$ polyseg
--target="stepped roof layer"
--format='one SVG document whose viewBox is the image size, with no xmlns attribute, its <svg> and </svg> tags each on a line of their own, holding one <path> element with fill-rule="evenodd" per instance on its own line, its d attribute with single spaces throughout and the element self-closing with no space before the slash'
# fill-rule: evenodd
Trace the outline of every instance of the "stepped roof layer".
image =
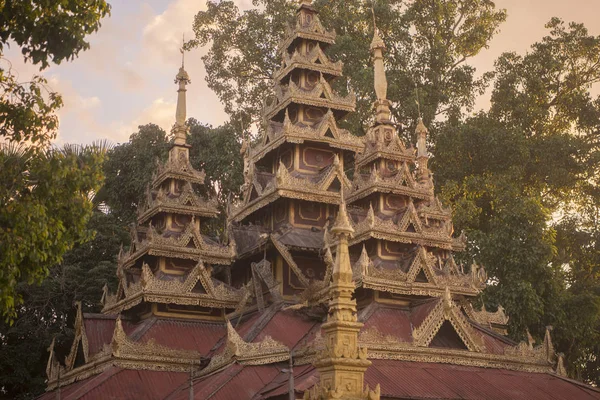
<svg viewBox="0 0 600 400">
<path fill-rule="evenodd" d="M 560 376 L 546 360 L 545 344 L 532 348 L 520 346 L 465 317 L 463 327 L 468 334 L 479 337 L 473 341 L 480 348 L 475 357 L 467 350 L 414 345 L 415 333 L 420 327 L 427 326 L 443 301 L 438 299 L 407 308 L 374 303 L 359 312 L 359 320 L 364 323 L 359 338 L 369 349 L 369 358 L 372 362 L 365 375 L 365 381 L 372 386 L 381 384 L 381 399 L 420 399 L 433 398 L 456 399 L 520 399 L 535 400 L 600 399 L 600 390 Z M 322 344 L 320 319 L 304 311 L 280 305 L 270 307 L 262 314 L 255 312 L 244 317 L 238 325 L 166 320 L 154 318 L 140 322 L 122 321 L 123 328 L 131 340 L 144 345 L 166 348 L 176 348 L 197 354 L 197 358 L 211 357 L 216 360 L 195 371 L 193 389 L 194 399 L 288 399 L 289 375 L 286 371 L 290 350 L 294 356 L 294 379 L 297 399 L 320 379 L 318 373 L 311 363 L 315 353 Z M 127 399 L 189 399 L 189 370 L 172 371 L 160 370 L 151 366 L 132 368 L 131 364 L 122 366 L 117 356 L 99 373 L 61 388 L 61 398 L 69 400 L 110 398 Z M 86 314 L 84 324 L 89 348 L 103 348 L 116 321 L 115 317 Z M 57 398 L 55 392 L 39 397 L 44 400 Z"/>
</svg>

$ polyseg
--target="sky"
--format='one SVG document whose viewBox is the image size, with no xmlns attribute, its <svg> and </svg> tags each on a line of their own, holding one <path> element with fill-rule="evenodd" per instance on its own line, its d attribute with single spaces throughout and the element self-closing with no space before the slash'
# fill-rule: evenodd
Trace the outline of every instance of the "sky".
<svg viewBox="0 0 600 400">
<path fill-rule="evenodd" d="M 108 0 L 112 7 L 112 15 L 104 20 L 99 31 L 90 37 L 91 49 L 82 53 L 76 60 L 49 68 L 42 74 L 48 79 L 51 89 L 62 94 L 65 105 L 59 112 L 60 125 L 57 143 L 88 143 L 100 139 L 107 139 L 114 143 L 126 142 L 131 134 L 137 131 L 138 124 L 154 123 L 169 131 L 174 121 L 177 95 L 174 79 L 181 62 L 180 48 L 183 35 L 192 39 L 192 23 L 194 15 L 205 8 L 206 0 Z M 492 69 L 494 61 L 502 52 L 511 51 L 524 54 L 532 43 L 542 38 L 547 32 L 543 25 L 555 15 L 568 22 L 583 22 L 593 35 L 600 35 L 600 0 L 495 0 L 497 7 L 507 9 L 508 18 L 488 47 L 469 62 L 481 73 Z M 205 49 L 197 49 L 186 53 L 186 68 L 192 80 L 192 85 L 188 87 L 188 115 L 202 122 L 217 126 L 225 121 L 227 117 L 218 99 L 205 83 L 205 73 L 201 59 Z M 21 63 L 18 49 L 12 48 L 5 55 L 12 63 L 22 81 L 39 72 L 31 65 Z M 251 0 L 234 0 L 242 10 L 251 7 Z M 477 108 L 485 108 L 490 101 L 484 95 L 477 103 Z"/>
</svg>

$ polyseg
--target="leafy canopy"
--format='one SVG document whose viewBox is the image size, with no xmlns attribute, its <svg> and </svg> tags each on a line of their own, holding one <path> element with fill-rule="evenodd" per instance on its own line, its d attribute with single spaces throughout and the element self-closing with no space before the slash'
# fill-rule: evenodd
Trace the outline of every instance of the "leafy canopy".
<svg viewBox="0 0 600 400">
<path fill-rule="evenodd" d="M 496 9 L 492 0 L 421 0 L 417 1 L 375 0 L 373 4 L 378 26 L 385 38 L 389 48 L 386 58 L 390 79 L 389 98 L 395 101 L 394 114 L 399 123 L 410 124 L 417 114 L 414 88 L 418 84 L 425 121 L 429 124 L 438 115 L 457 115 L 463 107 L 473 107 L 474 95 L 484 89 L 487 78 L 476 78 L 474 69 L 464 63 L 484 48 L 506 17 L 505 11 Z M 271 76 L 279 64 L 277 57 L 277 45 L 284 35 L 287 24 L 293 20 L 296 3 L 285 0 L 252 0 L 255 8 L 241 12 L 231 0 L 207 2 L 207 9 L 196 14 L 194 23 L 195 39 L 188 43 L 188 47 L 208 46 L 208 53 L 203 57 L 209 87 L 216 93 L 232 118 L 259 121 L 263 100 L 272 94 Z M 364 134 L 366 123 L 370 120 L 373 97 L 373 76 L 369 47 L 373 35 L 371 3 L 360 0 L 336 1 L 314 0 L 324 26 L 337 30 L 337 43 L 328 50 L 332 58 L 344 61 L 346 82 L 340 81 L 337 88 L 342 92 L 350 88 L 357 94 L 357 113 L 348 120 L 346 126 L 357 134 Z M 418 35 L 410 35 L 415 29 Z"/>
</svg>

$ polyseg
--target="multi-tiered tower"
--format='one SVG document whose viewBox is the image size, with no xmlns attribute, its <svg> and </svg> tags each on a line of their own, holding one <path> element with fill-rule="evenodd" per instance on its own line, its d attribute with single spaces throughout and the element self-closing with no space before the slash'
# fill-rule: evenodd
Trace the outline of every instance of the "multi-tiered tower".
<svg viewBox="0 0 600 400">
<path fill-rule="evenodd" d="M 245 178 L 243 203 L 229 215 L 233 223 L 233 233 L 237 246 L 239 260 L 232 269 L 233 285 L 240 286 L 249 276 L 247 261 L 257 261 L 264 257 L 274 268 L 276 281 L 281 284 L 279 291 L 287 300 L 301 293 L 308 287 L 329 279 L 326 264 L 322 259 L 323 228 L 335 215 L 343 186 L 349 190 L 350 184 L 345 172 L 351 165 L 354 153 L 361 149 L 362 142 L 347 131 L 338 127 L 338 120 L 355 109 L 355 98 L 353 94 L 342 96 L 335 93 L 331 86 L 332 81 L 342 75 L 342 62 L 332 62 L 324 51 L 335 39 L 335 33 L 326 31 L 310 1 L 301 1 L 294 27 L 289 30 L 279 49 L 282 60 L 281 68 L 274 74 L 275 94 L 264 110 L 265 132 L 259 144 L 245 151 Z"/>
<path fill-rule="evenodd" d="M 104 296 L 104 312 L 108 314 L 117 312 L 138 316 L 149 314 L 194 319 L 201 315 L 206 319 L 223 320 L 225 311 L 235 309 L 242 295 L 216 279 L 222 266 L 229 266 L 234 255 L 233 248 L 221 244 L 201 233 L 204 222 L 217 216 L 216 202 L 209 197 L 203 197 L 198 193 L 205 181 L 205 173 L 194 169 L 190 162 L 187 140 L 188 128 L 186 124 L 186 86 L 191 81 L 182 64 L 174 82 L 179 85 L 176 122 L 172 130 L 174 144 L 165 163 L 157 167 L 147 193 L 146 205 L 138 210 L 138 224 L 132 226 L 132 244 L 128 252 L 120 254 L 118 261 L 119 286 L 116 295 Z M 211 189 L 205 188 L 205 192 L 210 193 Z"/>
<path fill-rule="evenodd" d="M 441 297 L 447 287 L 455 295 L 470 297 L 477 295 L 486 281 L 485 271 L 475 265 L 471 266 L 471 272 L 467 273 L 455 263 L 452 252 L 463 250 L 465 245 L 464 236 L 453 238 L 453 229 L 450 210 L 443 207 L 435 195 L 432 176 L 428 168 L 428 154 L 426 145 L 427 129 L 420 118 L 416 127 L 417 148 L 407 147 L 399 137 L 395 126 L 390 120 L 390 103 L 387 97 L 387 84 L 383 60 L 384 43 L 376 30 L 371 47 L 375 66 L 376 112 L 375 121 L 365 137 L 364 151 L 356 157 L 354 178 L 348 197 L 356 232 L 350 243 L 354 259 L 361 259 L 356 265 L 355 278 L 363 289 L 361 301 L 369 297 L 405 299 L 428 297 Z"/>
</svg>

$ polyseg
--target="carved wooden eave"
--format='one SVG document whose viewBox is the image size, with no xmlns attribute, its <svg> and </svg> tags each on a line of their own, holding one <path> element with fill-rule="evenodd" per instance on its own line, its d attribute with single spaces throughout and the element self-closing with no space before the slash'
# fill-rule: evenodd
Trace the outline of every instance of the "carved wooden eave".
<svg viewBox="0 0 600 400">
<path fill-rule="evenodd" d="M 142 343 L 131 340 L 124 331 L 120 318 L 117 318 L 111 344 L 105 344 L 102 350 L 93 356 L 82 366 L 61 372 L 60 377 L 55 371 L 48 379 L 47 392 L 56 389 L 58 384 L 62 387 L 100 373 L 113 366 L 129 369 L 181 372 L 189 372 L 192 365 L 197 370 L 205 363 L 205 359 L 196 351 L 173 349 L 156 343 L 152 340 Z"/>
<path fill-rule="evenodd" d="M 279 112 L 287 107 L 292 103 L 325 108 L 347 112 L 351 112 L 355 111 L 356 96 L 352 92 L 346 96 L 342 96 L 335 93 L 328 82 L 323 78 L 310 90 L 306 90 L 299 87 L 292 81 L 286 86 L 280 85 L 276 86 L 275 91 L 276 97 L 272 103 L 266 107 L 264 114 L 267 119 L 271 119 L 276 116 Z"/>
<path fill-rule="evenodd" d="M 482 305 L 482 309 L 478 311 L 474 309 L 473 305 L 467 301 L 462 301 L 461 305 L 466 315 L 471 319 L 479 324 L 493 329 L 493 325 L 500 326 L 505 326 L 509 323 L 509 318 L 504 311 L 503 307 L 499 306 L 497 312 L 490 312 L 486 310 L 485 305 Z"/>
<path fill-rule="evenodd" d="M 285 143 L 303 143 L 307 141 L 328 144 L 330 147 L 349 151 L 358 152 L 362 151 L 363 145 L 361 138 L 353 135 L 348 131 L 337 126 L 333 112 L 329 110 L 320 123 L 313 127 L 296 125 L 291 122 L 287 112 L 283 123 L 270 121 L 261 144 L 253 148 L 252 156 L 255 163 L 259 161 L 267 154 Z"/>
<path fill-rule="evenodd" d="M 357 168 L 360 168 L 378 159 L 383 159 L 404 162 L 415 162 L 415 148 L 409 148 L 407 149 L 401 139 L 396 135 L 395 130 L 392 129 L 393 134 L 391 140 L 387 141 L 380 139 L 374 139 L 372 131 L 366 135 L 364 150 L 362 153 L 357 155 L 355 163 Z"/>
<path fill-rule="evenodd" d="M 504 354 L 494 354 L 483 351 L 477 352 L 465 350 L 423 347 L 407 342 L 402 342 L 392 336 L 383 334 L 373 327 L 362 332 L 359 339 L 369 348 L 369 359 L 382 359 L 450 364 L 489 368 L 499 368 L 518 371 L 541 373 L 553 372 L 552 366 L 540 352 L 532 350 L 517 353 L 509 350 Z"/>
<path fill-rule="evenodd" d="M 422 224 L 411 202 L 408 208 L 399 222 L 395 224 L 392 219 L 382 219 L 370 209 L 366 218 L 357 223 L 353 222 L 353 227 L 355 231 L 354 237 L 350 242 L 351 246 L 365 241 L 371 238 L 395 242 L 416 244 L 424 246 L 435 247 L 450 250 L 453 248 L 453 239 L 447 226 L 436 229 L 427 227 Z M 407 230 L 410 224 L 415 227 L 415 232 L 408 232 Z"/>
<path fill-rule="evenodd" d="M 246 191 L 244 202 L 237 208 L 232 211 L 232 215 L 230 220 L 237 222 L 241 221 L 253 213 L 280 198 L 286 198 L 303 200 L 331 204 L 339 204 L 341 197 L 339 192 L 329 190 L 333 182 L 337 179 L 347 188 L 351 187 L 351 183 L 340 166 L 339 159 L 330 166 L 326 168 L 317 176 L 293 176 L 281 162 L 277 172 L 264 187 L 255 179 L 252 180 L 252 184 Z M 258 195 L 256 199 L 250 200 L 250 195 L 254 189 Z"/>
<path fill-rule="evenodd" d="M 154 256 L 160 256 L 183 259 L 200 260 L 210 264 L 220 264 L 225 265 L 229 264 L 234 256 L 233 249 L 229 246 L 207 243 L 202 235 L 197 228 L 193 219 L 186 227 L 182 233 L 177 236 L 166 237 L 158 233 L 155 228 L 151 226 L 147 231 L 145 238 L 140 240 L 136 235 L 135 239 L 128 254 L 118 258 L 119 264 L 126 268 L 133 266 L 138 259 L 146 254 Z"/>
<path fill-rule="evenodd" d="M 204 376 L 219 370 L 232 363 L 237 362 L 243 365 L 262 365 L 275 363 L 288 360 L 290 355 L 290 349 L 286 346 L 268 336 L 264 338 L 261 342 L 253 343 L 245 342 L 233 327 L 229 321 L 227 321 L 227 335 L 223 353 L 213 356 L 208 366 L 201 371 L 199 376 Z"/>
<path fill-rule="evenodd" d="M 283 52 L 282 67 L 275 71 L 273 78 L 276 81 L 282 81 L 293 69 L 304 69 L 321 72 L 321 73 L 337 77 L 342 76 L 343 65 L 342 61 L 332 62 L 319 46 L 315 46 L 309 54 L 301 54 L 297 48 L 291 56 L 288 52 Z"/>
<path fill-rule="evenodd" d="M 149 221 L 155 215 L 162 213 L 168 213 L 182 215 L 192 215 L 198 217 L 214 218 L 218 215 L 217 202 L 215 199 L 206 199 L 202 198 L 195 193 L 189 182 L 186 182 L 183 191 L 177 196 L 170 196 L 161 189 L 154 192 L 148 191 L 145 206 L 138 208 L 138 223 L 143 224 Z"/>
<path fill-rule="evenodd" d="M 431 188 L 416 182 L 405 163 L 395 176 L 383 176 L 379 170 L 373 169 L 370 175 L 366 176 L 365 174 L 355 173 L 352 188 L 347 198 L 349 203 L 353 203 L 374 193 L 389 193 L 399 195 L 403 195 L 418 199 L 427 200 L 431 198 Z"/>
<path fill-rule="evenodd" d="M 82 355 L 83 353 L 84 361 L 87 362 L 89 357 L 89 349 L 87 337 L 83 320 L 82 305 L 79 300 L 76 304 L 77 310 L 75 324 L 75 336 L 69 353 L 65 360 L 65 369 L 68 371 L 74 368 L 76 359 L 80 350 Z"/>
<path fill-rule="evenodd" d="M 204 171 L 196 171 L 187 157 L 182 156 L 174 159 L 170 159 L 163 163 L 158 165 L 156 170 L 153 175 L 152 180 L 152 188 L 156 189 L 164 182 L 169 179 L 173 179 L 186 181 L 190 183 L 204 184 L 206 175 Z"/>
<path fill-rule="evenodd" d="M 296 275 L 300 282 L 304 287 L 309 287 L 309 279 L 303 273 L 300 269 L 297 264 L 294 260 L 292 255 L 286 246 L 279 241 L 275 235 L 271 235 L 271 240 L 274 246 L 286 262 L 290 268 L 292 272 Z"/>
<path fill-rule="evenodd" d="M 311 23 L 305 26 L 301 25 L 298 21 L 295 27 L 287 26 L 284 38 L 280 43 L 277 50 L 282 54 L 287 51 L 291 44 L 298 39 L 304 39 L 311 40 L 326 44 L 334 44 L 336 37 L 336 31 L 327 31 L 323 26 L 318 17 L 315 17 Z"/>
<path fill-rule="evenodd" d="M 123 296 L 108 296 L 104 304 L 103 313 L 115 312 L 131 308 L 143 302 L 199 306 L 211 308 L 236 308 L 244 295 L 243 290 L 234 290 L 222 283 L 215 283 L 209 271 L 205 267 L 201 260 L 190 272 L 184 280 L 164 280 L 157 278 L 147 264 L 143 264 L 140 280 L 135 284 L 129 285 L 124 279 L 120 277 L 119 289 L 123 289 Z M 206 293 L 198 293 L 193 290 L 199 283 Z"/>
<path fill-rule="evenodd" d="M 438 297 L 442 297 L 447 286 L 454 293 L 471 297 L 477 295 L 484 286 L 482 282 L 473 280 L 473 276 L 459 272 L 448 274 L 442 274 L 434 269 L 435 261 L 432 255 L 428 255 L 424 248 L 420 247 L 411 263 L 409 270 L 405 272 L 398 268 L 393 269 L 377 268 L 369 257 L 363 245 L 363 250 L 359 259 L 353 266 L 354 279 L 358 287 L 396 294 Z M 429 282 L 417 282 L 416 279 L 422 270 Z"/>
<path fill-rule="evenodd" d="M 400 341 L 396 336 L 382 334 L 375 326 L 362 330 L 359 336 L 359 343 L 368 349 L 368 359 L 391 360 L 448 364 L 488 368 L 498 368 L 519 371 L 539 373 L 551 373 L 555 371 L 553 367 L 556 363 L 556 372 L 561 368 L 559 356 L 557 362 L 549 361 L 548 351 L 553 352 L 551 346 L 542 345 L 535 348 L 524 343 L 506 349 L 504 354 L 489 353 L 484 347 L 479 351 L 474 351 L 444 348 L 424 347 L 411 342 Z M 318 331 L 314 339 L 295 350 L 294 364 L 299 365 L 304 365 L 313 363 L 319 353 L 325 346 L 324 340 Z"/>
</svg>

